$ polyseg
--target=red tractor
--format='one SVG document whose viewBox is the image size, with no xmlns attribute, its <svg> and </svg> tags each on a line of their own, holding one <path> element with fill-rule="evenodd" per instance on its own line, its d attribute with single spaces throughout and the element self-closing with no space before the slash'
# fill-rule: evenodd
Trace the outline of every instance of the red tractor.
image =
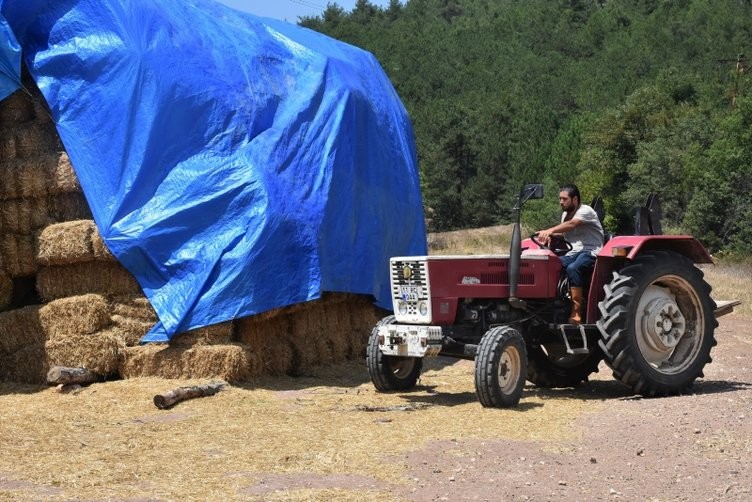
<svg viewBox="0 0 752 502">
<path fill-rule="evenodd" d="M 607 239 L 598 254 L 587 290 L 582 324 L 568 324 L 571 310 L 568 285 L 558 255 L 566 251 L 567 243 L 543 245 L 532 237 L 523 241 L 520 236 L 520 213 L 527 200 L 543 198 L 543 186 L 531 183 L 523 188 L 514 207 L 515 219 L 510 255 L 434 256 L 394 257 L 389 261 L 394 314 L 379 321 L 372 331 L 367 348 L 367 366 L 372 382 L 378 391 L 403 391 L 415 387 L 421 372 L 423 357 L 442 356 L 475 360 L 475 388 L 480 403 L 486 407 L 513 407 L 519 402 L 526 379 L 538 386 L 551 388 L 575 386 L 589 378 L 603 360 L 611 367 L 614 376 L 638 394 L 649 396 L 680 394 L 688 389 L 710 361 L 718 317 L 730 312 L 738 302 L 715 303 L 698 263 L 713 263 L 709 254 L 696 238 L 680 235 L 661 235 L 657 199 L 650 197 L 636 219 L 638 235 L 615 236 Z M 594 207 L 602 219 L 602 202 L 596 201 Z"/>
</svg>

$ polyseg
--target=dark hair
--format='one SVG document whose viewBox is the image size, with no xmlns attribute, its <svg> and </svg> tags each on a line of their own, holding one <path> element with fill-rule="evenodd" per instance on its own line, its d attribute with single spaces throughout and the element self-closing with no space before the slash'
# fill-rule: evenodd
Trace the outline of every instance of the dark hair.
<svg viewBox="0 0 752 502">
<path fill-rule="evenodd" d="M 561 193 L 562 191 L 567 192 L 570 198 L 577 197 L 579 203 L 581 199 L 580 193 L 578 187 L 574 184 L 567 184 L 559 188 Z"/>
</svg>

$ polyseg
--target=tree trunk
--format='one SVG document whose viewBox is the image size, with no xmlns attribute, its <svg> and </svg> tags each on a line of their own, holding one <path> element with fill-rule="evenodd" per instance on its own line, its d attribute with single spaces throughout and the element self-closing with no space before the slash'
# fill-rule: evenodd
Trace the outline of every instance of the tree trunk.
<svg viewBox="0 0 752 502">
<path fill-rule="evenodd" d="M 70 367 L 54 366 L 47 372 L 47 381 L 49 385 L 70 384 L 90 384 L 102 380 L 101 376 L 86 369 L 81 367 L 75 368 Z"/>
<path fill-rule="evenodd" d="M 166 409 L 179 402 L 185 400 L 213 395 L 225 388 L 227 382 L 212 382 L 208 384 L 195 386 L 180 387 L 162 394 L 158 394 L 154 396 L 154 404 L 161 409 Z"/>
</svg>

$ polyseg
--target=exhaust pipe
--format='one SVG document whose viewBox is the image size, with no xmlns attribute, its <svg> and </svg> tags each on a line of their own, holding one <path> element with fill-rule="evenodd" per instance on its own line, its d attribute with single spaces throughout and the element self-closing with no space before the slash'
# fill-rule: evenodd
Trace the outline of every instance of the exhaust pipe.
<svg viewBox="0 0 752 502">
<path fill-rule="evenodd" d="M 518 202 L 514 209 L 515 213 L 515 221 L 513 227 L 512 239 L 510 247 L 509 272 L 509 303 L 512 307 L 522 309 L 526 308 L 526 302 L 518 298 L 517 295 L 520 267 L 521 253 L 521 224 L 520 220 L 521 208 L 520 197 L 518 197 Z"/>
<path fill-rule="evenodd" d="M 525 301 L 517 297 L 517 292 L 519 279 L 521 255 L 521 213 L 524 203 L 531 199 L 538 199 L 543 198 L 543 184 L 528 184 L 522 190 L 517 198 L 517 202 L 513 208 L 515 221 L 514 221 L 512 238 L 510 246 L 509 272 L 509 302 L 510 306 L 520 309 L 525 309 L 527 306 Z"/>
</svg>

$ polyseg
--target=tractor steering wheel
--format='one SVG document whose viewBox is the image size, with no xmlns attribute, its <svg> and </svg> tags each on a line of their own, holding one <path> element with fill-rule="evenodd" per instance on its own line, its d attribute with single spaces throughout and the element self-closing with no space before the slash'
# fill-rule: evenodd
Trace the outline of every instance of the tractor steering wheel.
<svg viewBox="0 0 752 502">
<path fill-rule="evenodd" d="M 539 248 L 543 249 L 547 249 L 557 254 L 564 254 L 572 250 L 573 248 L 572 244 L 567 241 L 562 237 L 553 236 L 550 238 L 549 245 L 546 245 L 537 240 L 538 232 L 532 234 L 530 238 L 532 242 L 539 246 Z"/>
</svg>

